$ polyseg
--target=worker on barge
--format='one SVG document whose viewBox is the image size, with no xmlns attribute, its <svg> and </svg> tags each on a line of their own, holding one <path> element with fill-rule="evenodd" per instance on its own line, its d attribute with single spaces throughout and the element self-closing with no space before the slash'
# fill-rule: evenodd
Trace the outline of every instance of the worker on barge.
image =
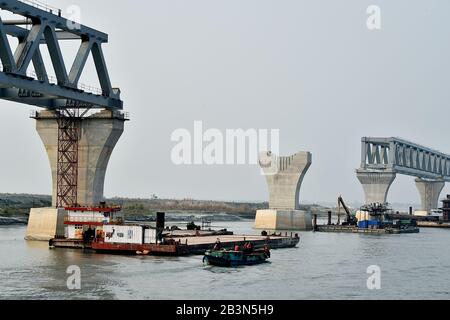
<svg viewBox="0 0 450 320">
<path fill-rule="evenodd" d="M 244 252 L 249 253 L 253 252 L 253 250 L 254 248 L 252 243 L 251 242 L 247 242 L 244 246 Z"/>
<path fill-rule="evenodd" d="M 215 243 L 213 250 L 219 251 L 217 250 L 222 250 L 222 245 L 219 238 L 217 238 L 217 241 Z"/>
</svg>

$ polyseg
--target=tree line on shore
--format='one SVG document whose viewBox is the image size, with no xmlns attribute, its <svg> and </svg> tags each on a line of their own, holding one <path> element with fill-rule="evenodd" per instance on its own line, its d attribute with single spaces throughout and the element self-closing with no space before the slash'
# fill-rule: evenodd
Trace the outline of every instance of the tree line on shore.
<svg viewBox="0 0 450 320">
<path fill-rule="evenodd" d="M 146 199 L 141 199 L 121 198 L 117 197 L 106 200 L 107 204 L 114 205 L 122 205 L 125 215 L 146 215 L 153 214 L 158 211 L 178 211 L 207 212 L 216 213 L 220 212 L 246 216 L 255 214 L 257 210 L 267 208 L 269 203 L 233 202 L 185 199 L 180 200 L 174 199 L 160 199 L 156 198 Z M 48 207 L 52 206 L 51 196 L 47 195 L 17 194 L 0 194 L 0 216 L 11 217 L 24 217 L 28 215 L 31 208 Z"/>
<path fill-rule="evenodd" d="M 158 211 L 212 213 L 226 213 L 251 218 L 255 215 L 257 210 L 266 209 L 270 206 L 267 202 L 234 202 L 207 200 L 181 199 L 160 199 L 153 196 L 148 199 L 140 198 L 134 199 L 117 197 L 106 200 L 107 204 L 112 205 L 122 205 L 125 216 L 143 216 L 152 215 Z M 50 207 L 52 203 L 51 196 L 47 195 L 17 194 L 0 194 L 0 216 L 7 217 L 27 217 L 31 208 Z M 300 209 L 320 213 L 329 209 L 316 205 L 302 205 Z"/>
</svg>

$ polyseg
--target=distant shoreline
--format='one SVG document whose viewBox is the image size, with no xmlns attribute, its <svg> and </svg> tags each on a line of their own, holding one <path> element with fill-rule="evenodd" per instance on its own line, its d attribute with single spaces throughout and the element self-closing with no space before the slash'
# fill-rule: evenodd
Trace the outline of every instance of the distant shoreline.
<svg viewBox="0 0 450 320">
<path fill-rule="evenodd" d="M 254 219 L 256 215 L 257 210 L 268 208 L 268 202 L 233 202 L 206 200 L 182 199 L 160 199 L 155 197 L 151 199 L 142 199 L 122 198 L 116 197 L 114 198 L 106 199 L 107 203 L 121 205 L 126 219 L 130 221 L 153 221 L 157 212 L 162 211 L 167 213 L 167 221 L 186 221 L 190 220 L 201 221 L 202 217 L 215 221 L 238 221 L 242 219 Z M 26 224 L 28 219 L 30 208 L 51 207 L 51 196 L 47 195 L 19 194 L 0 194 L 0 225 L 5 225 Z M 305 210 L 321 216 L 326 215 L 328 211 L 332 209 L 317 205 L 301 205 L 301 210 Z"/>
<path fill-rule="evenodd" d="M 4 217 L 0 216 L 0 226 L 4 226 L 23 225 L 27 225 L 27 220 L 23 220 L 22 218 L 16 217 Z"/>
</svg>

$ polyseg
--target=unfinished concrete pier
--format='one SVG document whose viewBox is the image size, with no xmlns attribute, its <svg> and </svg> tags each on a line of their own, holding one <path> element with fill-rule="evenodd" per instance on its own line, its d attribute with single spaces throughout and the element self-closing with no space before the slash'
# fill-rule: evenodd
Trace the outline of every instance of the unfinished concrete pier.
<svg viewBox="0 0 450 320">
<path fill-rule="evenodd" d="M 119 112 L 104 110 L 81 120 L 81 127 L 78 145 L 78 167 L 77 200 L 78 204 L 82 206 L 86 206 L 98 204 L 103 198 L 104 181 L 107 167 L 110 157 L 115 146 L 124 131 L 124 116 Z M 46 110 L 36 114 L 36 129 L 43 143 L 47 153 L 52 173 L 52 206 L 57 206 L 57 175 L 58 153 L 58 124 L 55 112 Z"/>
<path fill-rule="evenodd" d="M 259 161 L 263 174 L 265 175 L 269 190 L 269 210 L 258 210 L 256 215 L 255 226 L 256 229 L 274 230 L 312 230 L 312 218 L 310 213 L 300 210 L 299 203 L 299 193 L 305 175 L 312 163 L 312 154 L 309 152 L 299 152 L 291 156 L 285 157 L 279 157 L 269 152 L 262 152 Z"/>
<path fill-rule="evenodd" d="M 434 209 L 437 209 L 439 206 L 439 197 L 445 185 L 445 181 L 441 180 L 427 180 L 418 178 L 414 180 L 420 195 L 421 201 L 421 211 L 429 213 Z"/>
<path fill-rule="evenodd" d="M 108 163 L 114 148 L 124 130 L 125 119 L 122 113 L 108 110 L 104 110 L 80 120 L 80 127 L 78 141 L 78 160 L 76 184 L 76 203 L 66 203 L 67 206 L 73 205 L 88 206 L 98 205 L 104 198 L 103 194 L 105 177 Z M 53 221 L 53 219 L 65 219 L 61 212 L 61 205 L 58 201 L 58 179 L 58 124 L 57 115 L 54 111 L 44 110 L 36 114 L 36 128 L 43 143 L 49 159 L 52 175 L 52 208 L 47 208 L 36 210 L 31 210 L 27 234 L 27 239 L 40 240 L 48 240 L 59 234 L 53 226 L 60 225 L 60 221 Z"/>
</svg>

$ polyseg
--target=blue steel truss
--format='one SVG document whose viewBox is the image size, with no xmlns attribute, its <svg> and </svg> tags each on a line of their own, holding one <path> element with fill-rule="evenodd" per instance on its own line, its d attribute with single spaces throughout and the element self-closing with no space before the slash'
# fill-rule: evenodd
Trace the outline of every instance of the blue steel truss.
<svg viewBox="0 0 450 320">
<path fill-rule="evenodd" d="M 108 35 L 104 33 L 71 21 L 61 16 L 61 11 L 51 11 L 36 7 L 25 2 L 14 0 L 0 0 L 0 9 L 22 16 L 25 20 L 15 20 L 3 21 L 0 16 L 0 58 L 1 62 L 0 75 L 0 99 L 8 100 L 50 109 L 81 108 L 92 108 L 123 109 L 123 103 L 120 98 L 120 90 L 112 87 L 101 45 L 108 42 Z M 78 83 L 90 53 L 93 57 L 101 89 L 97 91 L 89 90 Z M 66 69 L 63 56 L 58 41 L 80 41 L 80 47 L 69 73 Z M 47 73 L 40 49 L 40 45 L 47 45 L 56 78 L 49 77 Z M 19 43 L 14 53 L 12 51 L 7 36 L 17 37 Z M 32 76 L 26 71 L 32 62 L 35 72 Z"/>
</svg>

